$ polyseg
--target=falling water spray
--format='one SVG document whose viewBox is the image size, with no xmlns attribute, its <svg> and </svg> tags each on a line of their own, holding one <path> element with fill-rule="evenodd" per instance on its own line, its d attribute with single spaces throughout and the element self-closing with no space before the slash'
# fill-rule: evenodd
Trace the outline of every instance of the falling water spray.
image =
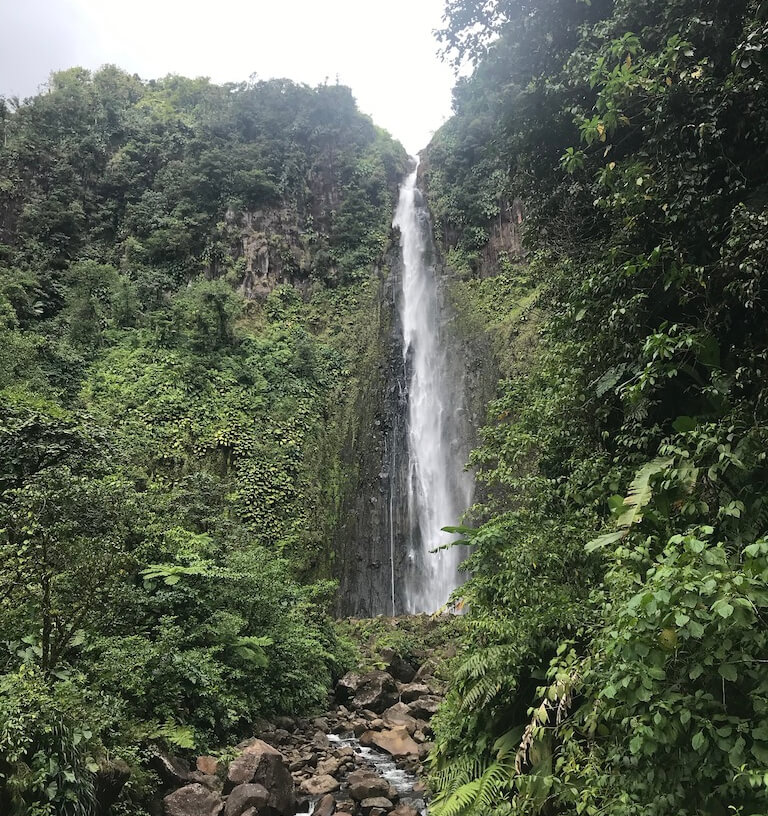
<svg viewBox="0 0 768 816">
<path fill-rule="evenodd" d="M 442 548 L 455 538 L 442 531 L 442 527 L 455 525 L 472 500 L 473 478 L 465 469 L 467 432 L 464 405 L 463 371 L 458 363 L 460 356 L 451 352 L 451 339 L 445 331 L 445 311 L 441 306 L 440 289 L 435 267 L 435 252 L 429 215 L 417 185 L 418 166 L 406 179 L 401 188 L 394 224 L 399 230 L 403 265 L 400 304 L 407 388 L 408 493 L 409 537 L 403 597 L 407 613 L 433 612 L 445 604 L 451 592 L 460 582 L 459 565 L 462 553 L 459 547 Z"/>
</svg>

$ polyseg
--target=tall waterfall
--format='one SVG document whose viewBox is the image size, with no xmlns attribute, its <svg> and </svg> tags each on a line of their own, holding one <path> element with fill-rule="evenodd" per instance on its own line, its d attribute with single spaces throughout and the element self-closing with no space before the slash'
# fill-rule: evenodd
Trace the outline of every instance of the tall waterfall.
<svg viewBox="0 0 768 816">
<path fill-rule="evenodd" d="M 463 374 L 459 355 L 453 352 L 444 328 L 445 315 L 435 268 L 435 250 L 429 216 L 417 183 L 417 166 L 402 184 L 393 226 L 400 228 L 403 269 L 399 308 L 403 334 L 403 350 L 407 392 L 407 454 L 408 458 L 407 501 L 409 515 L 406 567 L 404 575 L 403 600 L 407 613 L 433 612 L 446 603 L 451 592 L 459 583 L 460 548 L 454 547 L 433 551 L 449 543 L 453 537 L 441 531 L 442 527 L 455 525 L 472 500 L 473 478 L 465 469 L 467 432 L 463 393 Z"/>
</svg>

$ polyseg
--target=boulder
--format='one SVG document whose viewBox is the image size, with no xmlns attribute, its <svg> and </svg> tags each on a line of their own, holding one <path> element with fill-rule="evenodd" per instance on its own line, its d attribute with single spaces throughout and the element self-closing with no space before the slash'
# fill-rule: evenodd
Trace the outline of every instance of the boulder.
<svg viewBox="0 0 768 816">
<path fill-rule="evenodd" d="M 295 811 L 295 795 L 293 781 L 282 753 L 264 741 L 256 739 L 252 741 L 243 749 L 242 753 L 231 762 L 228 769 L 225 790 L 229 791 L 240 784 L 258 783 L 269 791 L 269 807 L 282 816 L 291 816 Z"/>
<path fill-rule="evenodd" d="M 410 755 L 417 756 L 419 751 L 419 746 L 412 738 L 405 727 L 396 727 L 391 729 L 379 732 L 367 732 L 360 740 L 363 745 L 375 746 L 394 757 L 402 757 Z"/>
<path fill-rule="evenodd" d="M 155 771 L 165 785 L 169 787 L 180 787 L 190 780 L 190 769 L 187 763 L 171 755 L 166 754 L 159 752 L 155 752 L 151 757 L 148 764 L 151 770 Z"/>
<path fill-rule="evenodd" d="M 390 728 L 400 726 L 405 727 L 412 735 L 417 729 L 417 721 L 409 712 L 409 706 L 400 701 L 383 712 L 382 717 L 383 723 Z"/>
<path fill-rule="evenodd" d="M 430 695 L 431 691 L 430 687 L 423 683 L 410 683 L 400 686 L 400 698 L 403 703 L 410 703 L 420 697 Z"/>
<path fill-rule="evenodd" d="M 106 814 L 118 798 L 122 789 L 131 776 L 131 771 L 128 765 L 121 759 L 110 760 L 102 763 L 96 773 L 94 783 L 98 814 Z"/>
<path fill-rule="evenodd" d="M 190 773 L 189 782 L 195 782 L 203 785 L 211 790 L 218 792 L 221 792 L 223 788 L 223 780 L 218 776 L 204 774 L 199 771 L 194 771 Z"/>
<path fill-rule="evenodd" d="M 330 748 L 330 741 L 327 735 L 322 731 L 316 731 L 312 739 L 313 745 L 318 748 Z"/>
<path fill-rule="evenodd" d="M 338 758 L 330 757 L 322 761 L 317 764 L 317 773 L 321 775 L 334 775 L 338 772 L 341 765 L 341 761 Z"/>
<path fill-rule="evenodd" d="M 220 769 L 219 761 L 215 757 L 204 755 L 197 758 L 196 763 L 196 767 L 199 772 L 206 775 L 213 776 L 217 775 Z"/>
<path fill-rule="evenodd" d="M 430 659 L 425 662 L 418 670 L 412 679 L 412 682 L 423 682 L 428 683 L 432 678 L 437 665 L 435 660 Z"/>
<path fill-rule="evenodd" d="M 335 690 L 335 696 L 337 701 L 343 703 L 347 703 L 352 700 L 356 693 L 361 681 L 361 676 L 357 673 L 353 672 L 349 672 L 338 681 Z"/>
<path fill-rule="evenodd" d="M 312 816 L 332 816 L 336 811 L 336 802 L 333 796 L 329 793 L 322 797 L 316 804 L 312 812 Z"/>
<path fill-rule="evenodd" d="M 354 706 L 359 709 L 368 709 L 378 715 L 398 701 L 398 694 L 395 682 L 391 675 L 384 671 L 376 670 L 365 675 L 361 678 L 353 699 Z"/>
<path fill-rule="evenodd" d="M 239 785 L 232 790 L 227 798 L 224 812 L 225 816 L 242 816 L 250 808 L 255 808 L 257 811 L 266 806 L 269 800 L 269 793 L 262 785 L 255 783 Z"/>
<path fill-rule="evenodd" d="M 381 650 L 380 656 L 386 665 L 389 672 L 395 679 L 405 683 L 410 683 L 416 674 L 418 668 L 410 661 L 406 659 L 390 648 L 386 648 Z"/>
<path fill-rule="evenodd" d="M 301 783 L 300 790 L 310 796 L 322 796 L 337 790 L 340 788 L 340 783 L 332 776 L 328 774 L 312 776 Z"/>
<path fill-rule="evenodd" d="M 390 787 L 388 781 L 371 771 L 363 770 L 351 773 L 348 778 L 349 790 L 349 794 L 354 800 L 358 802 L 375 797 L 386 797 L 389 793 Z"/>
<path fill-rule="evenodd" d="M 219 816 L 224 806 L 222 798 L 216 793 L 197 783 L 183 787 L 166 796 L 163 800 L 163 804 L 165 816 Z"/>
<path fill-rule="evenodd" d="M 419 811 L 415 808 L 410 805 L 404 803 L 399 805 L 391 812 L 391 816 L 419 816 Z"/>
<path fill-rule="evenodd" d="M 411 716 L 417 719 L 428 719 L 436 713 L 441 702 L 439 697 L 432 695 L 426 695 L 418 698 L 408 706 L 408 710 Z"/>
<path fill-rule="evenodd" d="M 376 732 L 371 730 L 367 730 L 359 736 L 360 744 L 364 747 L 374 747 L 374 743 L 373 739 L 376 733 Z"/>
<path fill-rule="evenodd" d="M 361 803 L 361 808 L 364 814 L 368 814 L 375 809 L 379 809 L 385 812 L 391 810 L 393 806 L 392 802 L 384 797 L 374 797 L 363 800 Z"/>
</svg>

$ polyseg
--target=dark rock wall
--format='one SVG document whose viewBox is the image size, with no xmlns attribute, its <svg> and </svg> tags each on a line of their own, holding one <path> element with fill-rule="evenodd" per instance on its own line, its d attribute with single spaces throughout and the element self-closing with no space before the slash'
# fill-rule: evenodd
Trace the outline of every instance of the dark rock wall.
<svg viewBox="0 0 768 816">
<path fill-rule="evenodd" d="M 357 430 L 349 439 L 344 459 L 354 475 L 344 499 L 337 539 L 338 577 L 340 581 L 338 611 L 341 616 L 369 617 L 381 614 L 393 614 L 392 583 L 395 587 L 394 613 L 402 609 L 400 592 L 406 555 L 403 551 L 403 542 L 408 540 L 409 524 L 407 502 L 407 403 L 405 366 L 403 358 L 402 331 L 397 304 L 400 290 L 401 263 L 397 241 L 393 239 L 382 281 L 378 313 L 370 317 L 378 321 L 378 364 L 368 372 L 368 382 L 360 389 Z"/>
</svg>

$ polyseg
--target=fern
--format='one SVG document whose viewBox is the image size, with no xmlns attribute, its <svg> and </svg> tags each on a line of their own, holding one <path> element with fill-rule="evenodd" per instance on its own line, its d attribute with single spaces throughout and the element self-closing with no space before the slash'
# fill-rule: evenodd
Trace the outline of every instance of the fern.
<svg viewBox="0 0 768 816">
<path fill-rule="evenodd" d="M 619 516 L 617 522 L 618 530 L 604 534 L 590 541 L 586 546 L 588 553 L 615 543 L 624 538 L 630 531 L 633 525 L 643 520 L 643 510 L 651 501 L 653 494 L 651 479 L 659 473 L 669 469 L 673 463 L 673 458 L 657 458 L 643 466 L 636 474 L 622 503 L 623 511 Z"/>
<path fill-rule="evenodd" d="M 477 758 L 455 762 L 433 776 L 433 780 L 441 792 L 434 802 L 432 808 L 433 816 L 485 816 L 508 797 L 513 790 L 516 773 L 515 766 L 516 749 L 520 738 L 520 729 L 513 729 L 497 740 L 494 746 L 495 759 L 487 765 L 484 760 Z"/>
</svg>

